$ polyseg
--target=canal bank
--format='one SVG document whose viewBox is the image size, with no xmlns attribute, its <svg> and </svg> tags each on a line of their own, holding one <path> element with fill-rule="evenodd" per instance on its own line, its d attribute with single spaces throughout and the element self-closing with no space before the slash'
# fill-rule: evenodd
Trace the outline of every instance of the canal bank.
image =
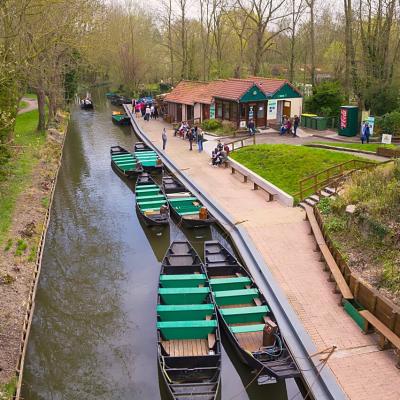
<svg viewBox="0 0 400 400">
<path fill-rule="evenodd" d="M 168 131 L 168 139 L 165 153 L 179 171 L 184 171 L 185 182 L 193 182 L 204 199 L 212 199 L 234 224 L 238 224 L 250 243 L 254 243 L 254 250 L 261 255 L 259 262 L 263 269 L 260 273 L 275 280 L 283 290 L 286 299 L 282 299 L 283 303 L 289 302 L 305 329 L 305 336 L 302 325 L 294 336 L 300 333 L 304 340 L 304 345 L 309 354 L 318 353 L 314 360 L 318 366 L 326 357 L 319 354 L 324 351 L 335 348 L 327 363 L 332 374 L 327 367 L 321 372 L 322 380 L 308 382 L 314 388 L 320 384 L 323 391 L 326 382 L 334 391 L 335 384 L 338 391 L 329 398 L 372 399 L 395 399 L 400 395 L 392 383 L 399 379 L 392 351 L 379 351 L 374 339 L 362 334 L 357 326 L 338 304 L 339 297 L 332 293 L 332 285 L 327 281 L 317 254 L 314 250 L 314 242 L 308 234 L 309 226 L 304 220 L 304 213 L 298 208 L 286 208 L 276 202 L 268 203 L 260 193 L 250 190 L 249 185 L 241 182 L 225 169 L 215 169 L 208 165 L 209 161 L 207 155 L 189 151 L 189 143 L 173 136 L 173 132 L 168 125 L 158 121 L 145 122 L 140 118 L 138 128 L 159 150 L 161 146 L 161 131 L 164 126 Z M 293 329 L 287 337 L 289 344 L 292 340 Z M 302 357 L 295 354 L 301 363 Z M 134 127 L 137 120 L 132 120 Z"/>
<path fill-rule="evenodd" d="M 134 183 L 121 180 L 110 167 L 110 146 L 118 144 L 131 150 L 136 139 L 129 127 L 114 126 L 111 121 L 112 108 L 105 100 L 103 92 L 95 98 L 95 112 L 87 112 L 76 110 L 72 113 L 69 133 L 65 145 L 63 161 L 55 193 L 51 219 L 44 252 L 41 277 L 38 288 L 35 311 L 26 359 L 22 397 L 32 400 L 41 399 L 165 399 L 164 386 L 159 384 L 157 365 L 156 310 L 158 280 L 161 260 L 171 241 L 187 238 L 201 254 L 204 240 L 221 239 L 221 232 L 214 228 L 183 231 L 172 223 L 164 229 L 147 228 L 141 225 L 135 212 Z M 298 394 L 294 384 L 287 395 L 284 384 L 260 386 L 255 382 L 249 385 L 254 377 L 245 366 L 241 365 L 229 345 L 223 342 L 222 400 L 261 399 L 266 397 L 278 400 L 286 400 Z"/>
<path fill-rule="evenodd" d="M 37 283 L 40 272 L 43 245 L 49 221 L 49 216 L 66 134 L 69 115 L 65 113 L 59 113 L 59 123 L 57 129 L 51 129 L 44 133 L 36 132 L 37 118 L 37 111 L 29 111 L 17 117 L 12 159 L 8 162 L 12 171 L 6 181 L 7 188 L 2 181 L 2 209 L 2 254 L 0 265 L 0 397 L 9 398 L 20 387 L 26 347 L 34 305 Z M 6 225 L 7 231 L 3 230 Z M 8 215 L 12 209 L 12 214 Z"/>
</svg>

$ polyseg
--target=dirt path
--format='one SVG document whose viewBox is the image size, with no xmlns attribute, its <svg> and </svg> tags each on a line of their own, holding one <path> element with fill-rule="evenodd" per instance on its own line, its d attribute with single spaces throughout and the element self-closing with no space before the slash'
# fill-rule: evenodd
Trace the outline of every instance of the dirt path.
<svg viewBox="0 0 400 400">
<path fill-rule="evenodd" d="M 38 106 L 37 100 L 24 97 L 21 100 L 27 103 L 28 104 L 27 107 L 24 108 L 19 110 L 18 113 L 18 114 L 22 114 L 30 111 L 35 110 L 39 107 Z"/>
</svg>

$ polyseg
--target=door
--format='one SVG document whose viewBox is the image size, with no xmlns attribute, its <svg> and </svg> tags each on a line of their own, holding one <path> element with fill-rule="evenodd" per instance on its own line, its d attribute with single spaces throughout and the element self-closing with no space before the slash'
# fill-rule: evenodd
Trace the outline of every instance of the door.
<svg viewBox="0 0 400 400">
<path fill-rule="evenodd" d="M 256 107 L 255 108 L 255 120 L 256 126 L 261 127 L 265 127 L 266 125 L 266 104 L 264 103 L 257 103 Z"/>
<path fill-rule="evenodd" d="M 206 104 L 202 104 L 202 121 L 210 119 L 210 105 Z"/>
<path fill-rule="evenodd" d="M 182 104 L 177 104 L 177 108 L 176 117 L 177 122 L 181 122 L 182 120 Z"/>
<path fill-rule="evenodd" d="M 291 102 L 289 101 L 284 101 L 283 104 L 283 115 L 289 118 L 291 117 Z"/>
</svg>

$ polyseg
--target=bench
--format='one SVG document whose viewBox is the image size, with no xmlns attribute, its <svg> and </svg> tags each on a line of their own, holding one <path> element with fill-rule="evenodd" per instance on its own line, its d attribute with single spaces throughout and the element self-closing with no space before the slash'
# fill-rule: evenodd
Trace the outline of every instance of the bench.
<svg viewBox="0 0 400 400">
<path fill-rule="evenodd" d="M 157 327 L 161 332 L 164 338 L 168 340 L 181 339 L 208 339 L 208 335 L 214 333 L 216 329 L 217 325 L 217 320 L 200 320 L 198 321 L 165 321 L 157 322 Z"/>
<path fill-rule="evenodd" d="M 199 304 L 195 305 L 157 305 L 157 313 L 162 321 L 172 321 L 195 320 L 201 320 L 206 319 L 207 316 L 211 316 L 214 312 L 214 304 Z"/>
<path fill-rule="evenodd" d="M 316 242 L 316 250 L 319 250 L 324 261 L 325 261 L 326 267 L 325 269 L 329 272 L 329 280 L 335 283 L 335 287 L 334 292 L 341 294 L 341 298 L 339 304 L 342 305 L 342 298 L 349 300 L 355 299 L 342 273 L 330 251 L 323 236 L 320 228 L 317 221 L 312 207 L 305 204 L 304 208 L 306 212 L 306 220 L 308 220 L 310 224 L 310 230 L 314 235 Z"/>
<path fill-rule="evenodd" d="M 224 318 L 228 324 L 240 323 L 253 322 L 259 322 L 263 321 L 263 317 L 266 315 L 269 310 L 268 306 L 255 306 L 253 307 L 245 307 L 231 308 L 221 309 L 220 311 Z"/>
<path fill-rule="evenodd" d="M 168 288 L 187 287 L 198 287 L 198 285 L 204 284 L 206 280 L 205 274 L 165 274 L 160 276 L 160 284 L 165 288 L 170 287 Z"/>
<path fill-rule="evenodd" d="M 248 325 L 234 326 L 230 327 L 231 332 L 235 334 L 245 333 L 258 332 L 263 331 L 265 327 L 265 324 L 254 324 L 252 325 Z"/>
<path fill-rule="evenodd" d="M 254 298 L 258 297 L 259 293 L 258 289 L 254 288 L 252 289 L 231 290 L 225 291 L 220 291 L 214 292 L 215 302 L 220 306 L 226 305 L 243 304 L 247 304 L 253 302 Z"/>
<path fill-rule="evenodd" d="M 244 289 L 246 285 L 248 285 L 252 283 L 251 279 L 247 277 L 235 277 L 231 278 L 218 278 L 210 279 L 210 284 L 212 288 L 213 291 L 228 290 L 240 289 Z"/>
<path fill-rule="evenodd" d="M 169 202 L 173 203 L 182 202 L 190 202 L 197 201 L 199 200 L 195 197 L 185 197 L 183 198 L 168 198 Z"/>
<path fill-rule="evenodd" d="M 374 328 L 379 336 L 379 340 L 378 344 L 380 349 L 383 350 L 387 348 L 389 344 L 396 348 L 397 362 L 396 367 L 400 369 L 400 337 L 398 336 L 385 325 L 370 312 L 367 310 L 363 310 L 358 312 L 364 319 L 364 326 L 363 331 L 365 334 L 369 333 L 373 330 L 372 327 Z"/>
<path fill-rule="evenodd" d="M 268 198 L 268 202 L 274 201 L 275 200 L 275 196 L 277 196 L 277 192 L 274 191 L 270 189 L 268 189 L 262 186 L 258 183 L 253 181 L 253 190 L 256 190 L 261 189 L 267 194 Z M 231 163 L 231 173 L 234 174 L 237 172 L 241 174 L 243 177 L 243 183 L 247 183 L 249 178 L 250 178 L 251 181 L 251 176 L 250 174 L 248 175 L 244 172 L 236 167 L 233 167 Z"/>
<path fill-rule="evenodd" d="M 177 304 L 175 305 L 186 304 L 202 304 L 209 292 L 210 292 L 209 287 L 192 287 L 188 288 L 159 288 L 158 292 L 165 304 L 170 305 Z"/>
</svg>

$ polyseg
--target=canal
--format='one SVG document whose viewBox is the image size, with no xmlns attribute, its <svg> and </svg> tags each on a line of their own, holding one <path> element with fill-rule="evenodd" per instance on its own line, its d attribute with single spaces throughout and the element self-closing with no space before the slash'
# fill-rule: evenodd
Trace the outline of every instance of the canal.
<svg viewBox="0 0 400 400">
<path fill-rule="evenodd" d="M 216 228 L 191 231 L 183 231 L 172 223 L 168 228 L 148 228 L 140 224 L 135 211 L 133 185 L 122 180 L 110 167 L 109 147 L 118 144 L 130 150 L 137 139 L 129 127 L 114 126 L 111 121 L 112 108 L 101 91 L 94 95 L 96 111 L 73 110 L 64 149 L 63 159 L 56 188 L 44 253 L 36 304 L 24 371 L 23 398 L 27 400 L 99 400 L 166 399 L 165 393 L 158 375 L 155 325 L 156 317 L 155 310 L 160 261 L 171 241 L 188 238 L 201 254 L 204 239 L 221 238 L 221 234 Z M 249 385 L 254 376 L 238 360 L 225 340 L 222 365 L 222 400 L 259 399 L 271 400 L 300 399 L 294 385 L 289 385 L 289 395 L 284 384 L 258 386 L 256 381 Z"/>
</svg>

